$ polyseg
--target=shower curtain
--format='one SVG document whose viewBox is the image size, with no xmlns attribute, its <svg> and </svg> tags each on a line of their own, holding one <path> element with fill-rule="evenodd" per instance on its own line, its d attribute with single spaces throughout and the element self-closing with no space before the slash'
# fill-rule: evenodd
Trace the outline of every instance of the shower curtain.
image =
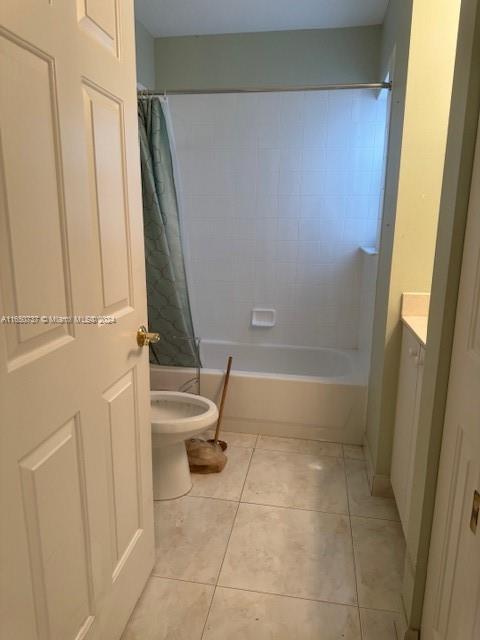
<svg viewBox="0 0 480 640">
<path fill-rule="evenodd" d="M 138 110 L 143 206 L 148 316 L 149 330 L 160 333 L 160 342 L 150 346 L 150 362 L 163 365 L 200 367 L 199 351 L 195 338 L 190 305 L 182 244 L 178 204 L 167 120 L 164 110 L 168 108 L 163 100 L 156 96 L 138 99 Z"/>
</svg>

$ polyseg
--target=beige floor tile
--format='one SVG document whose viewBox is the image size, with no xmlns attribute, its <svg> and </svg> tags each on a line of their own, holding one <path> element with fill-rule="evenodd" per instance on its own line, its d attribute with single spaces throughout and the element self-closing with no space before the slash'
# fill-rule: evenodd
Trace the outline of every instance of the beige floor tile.
<svg viewBox="0 0 480 640">
<path fill-rule="evenodd" d="M 406 630 L 406 626 L 404 622 L 403 614 L 365 609 L 360 609 L 360 615 L 362 630 L 363 640 L 398 640 L 402 639 Z"/>
<path fill-rule="evenodd" d="M 363 460 L 365 459 L 363 447 L 356 445 L 343 445 L 343 453 L 345 458 Z"/>
<path fill-rule="evenodd" d="M 228 589 L 219 587 L 216 591 L 205 631 L 204 640 L 320 640 L 361 640 L 357 607 L 316 602 L 294 598 Z"/>
<path fill-rule="evenodd" d="M 402 611 L 401 594 L 405 549 L 405 543 L 400 523 L 383 520 L 367 518 L 352 517 L 351 518 L 357 577 L 358 599 L 361 607 L 394 611 Z"/>
<path fill-rule="evenodd" d="M 254 434 L 251 434 L 235 432 L 222 431 L 220 434 L 220 439 L 226 441 L 229 447 L 237 447 L 254 448 L 256 444 L 258 435 Z M 215 430 L 208 430 L 205 435 L 206 438 L 213 438 L 214 436 Z"/>
<path fill-rule="evenodd" d="M 186 496 L 176 500 L 154 503 L 156 558 L 153 574 L 159 576 L 215 584 L 231 530 L 238 503 L 219 500 Z"/>
<path fill-rule="evenodd" d="M 342 457 L 342 445 L 338 444 L 318 441 L 293 438 L 266 436 L 260 435 L 257 444 L 257 449 L 263 449 L 295 453 L 300 453 L 316 455 L 323 455 L 337 457 Z"/>
<path fill-rule="evenodd" d="M 346 516 L 316 512 L 246 504 L 240 505 L 219 580 L 220 585 L 275 594 L 295 596 L 345 604 L 356 604 L 353 557 L 349 521 Z"/>
<path fill-rule="evenodd" d="M 348 507 L 344 466 L 344 461 L 340 458 L 261 450 L 256 449 L 254 453 L 242 496 L 242 501 L 261 504 L 310 509 L 335 513 L 348 514 Z"/>
<path fill-rule="evenodd" d="M 345 459 L 345 466 L 346 472 L 350 511 L 351 515 L 399 521 L 399 516 L 394 498 L 385 498 L 372 496 L 369 488 L 366 469 L 366 463 L 360 460 Z"/>
<path fill-rule="evenodd" d="M 253 450 L 242 447 L 229 446 L 225 453 L 228 459 L 225 467 L 221 473 L 203 474 L 192 474 L 193 487 L 189 495 L 196 496 L 210 497 L 236 501 L 240 500 L 242 489 L 244 484 Z"/>
<path fill-rule="evenodd" d="M 149 581 L 138 603 L 122 636 L 122 640 L 201 640 L 202 631 L 208 612 L 214 588 L 210 586 L 152 577 Z"/>
</svg>

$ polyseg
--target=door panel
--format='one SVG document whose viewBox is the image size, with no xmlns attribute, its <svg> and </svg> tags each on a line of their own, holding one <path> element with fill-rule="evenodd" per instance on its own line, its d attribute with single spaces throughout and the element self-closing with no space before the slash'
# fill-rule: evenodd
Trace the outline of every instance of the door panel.
<svg viewBox="0 0 480 640">
<path fill-rule="evenodd" d="M 92 210 L 95 214 L 98 231 L 103 304 L 100 313 L 109 314 L 120 311 L 130 304 L 130 284 L 127 239 L 128 218 L 126 205 L 125 180 L 124 144 L 122 132 L 124 128 L 121 102 L 92 87 L 84 86 L 86 129 L 88 133 L 87 143 L 90 174 L 90 183 Z"/>
<path fill-rule="evenodd" d="M 9 517 L 0 519 L 1 640 L 113 640 L 119 638 L 153 565 L 153 532 L 148 354 L 136 346 L 136 330 L 147 319 L 135 80 L 133 5 L 129 0 L 71 1 L 1 0 L 0 22 L 0 316 L 48 316 L 31 324 L 0 322 L 0 510 Z M 102 325 L 73 319 L 101 314 L 114 314 L 116 322 Z"/>
<path fill-rule="evenodd" d="M 118 55 L 118 30 L 117 26 L 118 16 L 118 11 L 117 0 L 77 0 L 79 25 L 87 33 L 108 49 L 115 55 Z"/>
<path fill-rule="evenodd" d="M 140 520 L 141 491 L 139 481 L 139 471 L 137 457 L 137 418 L 136 414 L 134 376 L 133 372 L 129 372 L 102 395 L 108 407 L 108 438 L 110 446 L 110 464 L 112 476 L 111 490 L 112 512 L 114 516 L 113 526 L 115 542 L 115 564 L 112 575 L 117 573 L 141 527 Z"/>
<path fill-rule="evenodd" d="M 1 265 L 3 293 L 6 307 L 12 315 L 28 315 L 38 313 L 38 309 L 46 308 L 59 315 L 69 315 L 72 309 L 68 268 L 68 250 L 65 233 L 65 210 L 56 93 L 56 82 L 52 58 L 30 46 L 2 35 L 0 39 L 0 60 L 2 79 L 10 89 L 0 93 L 0 108 L 3 122 L 24 122 L 26 126 L 14 128 L 4 125 L 1 132 L 1 159 L 0 196 L 2 204 Z M 53 326 L 40 323 L 7 326 L 8 364 L 10 370 L 39 355 L 38 349 L 45 353 L 63 343 L 74 332 L 70 326 Z M 32 92 L 36 100 L 12 100 L 12 96 L 25 96 Z M 24 211 L 36 212 L 26 222 Z M 29 181 L 29 188 L 25 188 L 25 178 Z"/>
<path fill-rule="evenodd" d="M 75 638 L 79 632 L 93 621 L 93 592 L 86 512 L 86 495 L 79 443 L 79 420 L 74 417 L 19 462 L 24 506 L 33 578 L 33 592 L 40 637 Z"/>
</svg>

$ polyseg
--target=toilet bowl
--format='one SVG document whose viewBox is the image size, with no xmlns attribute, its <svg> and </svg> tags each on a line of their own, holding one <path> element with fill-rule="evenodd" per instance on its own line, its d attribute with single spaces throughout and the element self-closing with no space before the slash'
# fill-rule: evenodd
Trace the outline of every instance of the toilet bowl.
<svg viewBox="0 0 480 640">
<path fill-rule="evenodd" d="M 165 391 L 151 391 L 151 418 L 152 438 L 153 490 L 154 500 L 163 500 L 176 498 L 186 494 L 190 491 L 192 485 L 185 445 L 185 440 L 195 436 L 213 426 L 218 418 L 218 410 L 215 404 L 208 399 L 201 396 L 181 392 Z"/>
</svg>

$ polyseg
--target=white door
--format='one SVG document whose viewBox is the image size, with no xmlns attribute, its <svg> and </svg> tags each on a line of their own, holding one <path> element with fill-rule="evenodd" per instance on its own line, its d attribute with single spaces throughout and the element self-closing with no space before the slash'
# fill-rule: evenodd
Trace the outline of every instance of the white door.
<svg viewBox="0 0 480 640">
<path fill-rule="evenodd" d="M 430 640 L 478 640 L 480 636 L 480 519 L 478 515 L 480 486 L 480 145 L 478 137 L 466 232 L 447 404 L 433 531 L 430 552 L 426 596 L 421 637 Z"/>
<path fill-rule="evenodd" d="M 153 542 L 148 374 L 147 353 L 136 347 L 136 327 L 146 322 L 146 304 L 136 111 L 133 2 L 129 0 L 0 0 L 0 316 L 54 316 L 114 315 L 117 324 L 98 326 L 33 319 L 33 324 L 0 323 L 1 463 L 1 536 L 0 559 L 1 593 L 0 640 L 108 640 L 119 637 L 153 564 Z"/>
</svg>

